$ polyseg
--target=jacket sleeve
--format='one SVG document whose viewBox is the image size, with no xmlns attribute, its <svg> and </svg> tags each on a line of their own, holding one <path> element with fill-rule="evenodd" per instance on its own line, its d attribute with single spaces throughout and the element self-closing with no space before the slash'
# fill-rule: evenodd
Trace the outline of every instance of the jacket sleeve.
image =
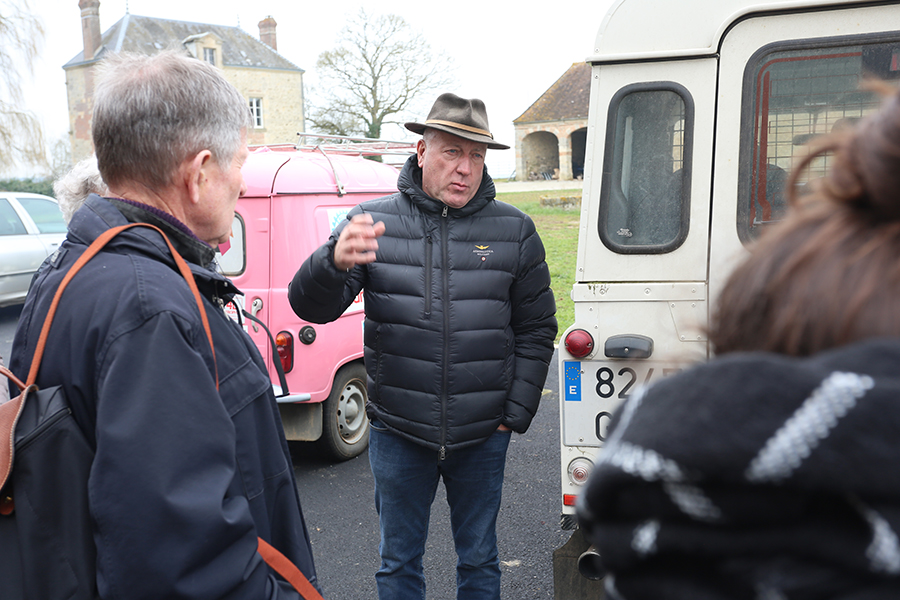
<svg viewBox="0 0 900 600">
<path fill-rule="evenodd" d="M 538 409 L 553 352 L 553 345 L 557 331 L 555 298 L 550 287 L 551 280 L 543 245 L 531 219 L 526 217 L 523 222 L 520 265 L 510 293 L 512 307 L 511 324 L 515 338 L 515 371 L 513 381 L 504 411 L 503 424 L 519 433 L 525 433 Z"/>
<path fill-rule="evenodd" d="M 101 598 L 188 598 L 196 600 L 226 598 L 300 598 L 295 592 L 285 589 L 256 552 L 257 531 L 245 496 L 230 491 L 237 467 L 236 434 L 232 419 L 219 396 L 211 369 L 206 337 L 199 325 L 171 312 L 161 312 L 117 336 L 105 351 L 98 380 L 96 454 L 88 483 L 97 555 L 97 582 Z"/>
<path fill-rule="evenodd" d="M 342 315 L 363 288 L 365 269 L 359 265 L 348 272 L 339 271 L 335 266 L 333 259 L 334 249 L 339 235 L 352 216 L 361 212 L 358 206 L 350 211 L 346 219 L 336 227 L 327 241 L 305 260 L 290 283 L 288 290 L 288 299 L 293 310 L 299 317 L 309 322 L 322 324 L 332 322 Z"/>
</svg>

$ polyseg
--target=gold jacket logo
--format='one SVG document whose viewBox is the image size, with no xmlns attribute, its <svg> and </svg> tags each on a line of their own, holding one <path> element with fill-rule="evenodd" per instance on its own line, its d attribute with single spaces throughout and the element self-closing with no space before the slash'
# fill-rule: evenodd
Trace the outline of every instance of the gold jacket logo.
<svg viewBox="0 0 900 600">
<path fill-rule="evenodd" d="M 484 263 L 489 255 L 493 254 L 493 250 L 490 250 L 490 245 L 480 245 L 476 244 L 473 253 L 480 257 Z"/>
</svg>

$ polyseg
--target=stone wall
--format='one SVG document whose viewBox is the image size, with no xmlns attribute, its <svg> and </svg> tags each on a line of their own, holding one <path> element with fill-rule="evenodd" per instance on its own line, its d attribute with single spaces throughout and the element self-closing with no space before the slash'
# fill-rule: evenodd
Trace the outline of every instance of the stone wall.
<svg viewBox="0 0 900 600">
<path fill-rule="evenodd" d="M 298 71 L 290 71 L 260 68 L 256 69 L 225 67 L 224 72 L 225 76 L 238 90 L 244 98 L 259 97 L 263 99 L 263 129 L 250 129 L 248 142 L 252 145 L 259 144 L 268 144 L 297 143 L 297 132 L 304 131 L 304 105 L 302 73 Z"/>
<path fill-rule="evenodd" d="M 266 144 L 297 143 L 297 133 L 304 130 L 304 104 L 302 72 L 275 69 L 230 67 L 226 66 L 222 71 L 226 79 L 234 85 L 249 104 L 249 97 L 259 97 L 263 99 L 263 129 L 249 129 L 248 141 L 251 145 Z M 69 132 L 73 164 L 93 153 L 91 134 L 91 125 L 94 70 L 96 63 L 87 63 L 66 69 L 66 81 L 69 111 Z"/>
<path fill-rule="evenodd" d="M 91 124 L 94 71 L 93 64 L 89 64 L 66 69 L 66 83 L 69 113 L 69 134 L 73 164 L 93 154 L 93 146 L 91 136 Z"/>
</svg>

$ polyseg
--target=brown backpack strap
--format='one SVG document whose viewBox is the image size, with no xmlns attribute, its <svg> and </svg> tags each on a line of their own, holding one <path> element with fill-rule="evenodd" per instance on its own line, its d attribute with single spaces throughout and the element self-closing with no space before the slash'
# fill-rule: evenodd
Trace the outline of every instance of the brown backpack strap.
<svg viewBox="0 0 900 600">
<path fill-rule="evenodd" d="M 219 385 L 216 359 L 212 335 L 207 316 L 198 288 L 188 265 L 175 249 L 164 232 L 154 225 L 143 223 L 133 223 L 109 229 L 99 236 L 76 261 L 66 274 L 55 293 L 42 327 L 32 360 L 27 380 L 24 384 L 5 367 L 0 367 L 0 374 L 5 375 L 17 385 L 22 393 L 0 406 L 0 489 L 4 486 L 12 470 L 15 439 L 15 429 L 29 391 L 35 383 L 52 321 L 64 290 L 77 272 L 111 240 L 120 232 L 136 226 L 148 227 L 157 231 L 163 236 L 180 271 L 191 290 L 200 312 L 202 323 L 212 351 L 217 389 Z"/>
<path fill-rule="evenodd" d="M 8 368 L 1 364 L 0 365 L 0 374 L 5 376 L 16 384 L 20 391 L 24 391 L 25 387 L 26 387 L 24 383 L 13 374 Z"/>
<path fill-rule="evenodd" d="M 258 539 L 258 552 L 269 566 L 277 573 L 295 588 L 304 600 L 323 600 L 322 596 L 308 580 L 302 572 L 286 557 L 280 552 L 260 537 Z"/>
</svg>

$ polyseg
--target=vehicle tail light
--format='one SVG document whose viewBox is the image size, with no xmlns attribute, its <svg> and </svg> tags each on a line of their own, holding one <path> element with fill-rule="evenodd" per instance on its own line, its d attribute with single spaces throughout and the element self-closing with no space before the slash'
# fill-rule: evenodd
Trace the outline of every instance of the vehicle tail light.
<svg viewBox="0 0 900 600">
<path fill-rule="evenodd" d="M 564 343 L 567 352 L 576 358 L 583 358 L 589 355 L 594 350 L 594 341 L 591 335 L 586 331 L 582 329 L 576 329 L 571 331 L 566 335 Z"/>
<path fill-rule="evenodd" d="M 577 495 L 573 494 L 563 494 L 563 506 L 575 506 L 577 499 Z"/>
<path fill-rule="evenodd" d="M 292 370 L 293 364 L 294 351 L 293 347 L 294 343 L 293 337 L 288 331 L 281 331 L 275 337 L 276 348 L 284 373 L 288 373 Z"/>
</svg>

